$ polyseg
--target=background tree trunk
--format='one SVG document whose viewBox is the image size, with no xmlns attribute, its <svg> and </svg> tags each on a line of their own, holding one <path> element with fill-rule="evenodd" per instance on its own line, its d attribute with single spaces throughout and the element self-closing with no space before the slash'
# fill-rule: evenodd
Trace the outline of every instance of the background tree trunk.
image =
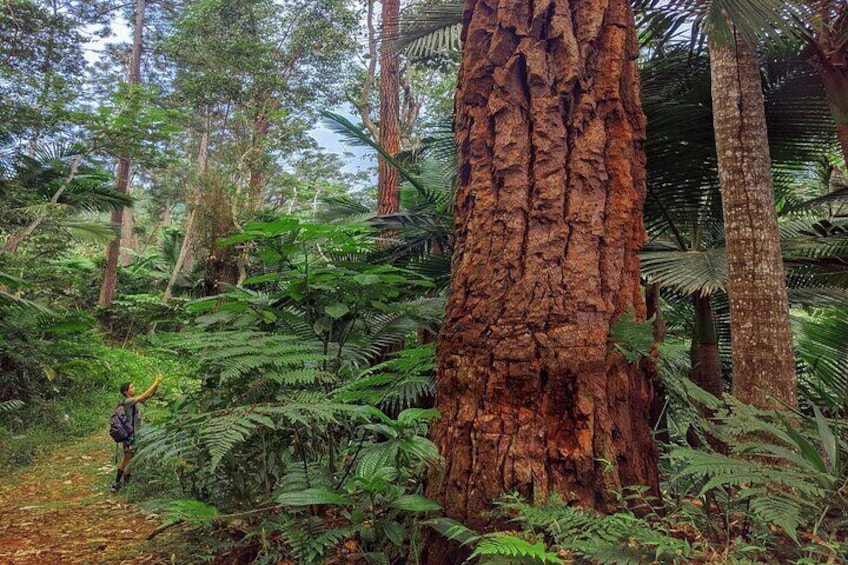
<svg viewBox="0 0 848 565">
<path fill-rule="evenodd" d="M 787 290 L 777 225 L 763 97 L 758 63 L 754 52 L 739 38 L 733 45 L 720 45 L 710 42 L 710 57 L 714 124 L 723 204 L 728 266 L 733 376 L 732 393 L 742 401 L 760 408 L 781 408 L 781 401 L 793 406 L 796 402 L 795 364 L 792 336 L 789 323 Z"/>
<path fill-rule="evenodd" d="M 817 66 L 822 79 L 828 104 L 835 123 L 844 161 L 848 166 L 848 65 L 848 50 L 843 43 L 842 52 L 839 57 L 843 60 L 838 62 L 834 61 L 836 57 L 830 58 L 821 57 Z"/>
<path fill-rule="evenodd" d="M 710 296 L 695 295 L 692 299 L 694 308 L 694 330 L 690 354 L 691 366 L 690 379 L 700 387 L 720 399 L 723 393 L 722 376 L 722 370 L 711 300 Z"/>
<path fill-rule="evenodd" d="M 117 268 L 122 255 L 121 263 L 125 266 L 129 263 L 129 255 L 120 253 L 122 245 L 132 244 L 132 212 L 131 208 L 113 211 L 111 218 L 112 224 L 118 227 L 120 235 L 110 242 L 107 248 L 106 258 L 98 303 L 102 307 L 109 307 L 113 300 L 117 284 Z M 145 4 L 145 0 L 137 0 L 133 42 L 128 74 L 128 83 L 131 88 L 140 84 L 140 72 Z M 117 179 L 117 190 L 127 194 L 131 192 L 130 186 L 131 172 L 131 159 L 129 155 L 123 155 L 118 158 Z"/>
<path fill-rule="evenodd" d="M 400 147 L 400 108 L 399 93 L 400 89 L 398 55 L 391 50 L 390 42 L 399 35 L 400 0 L 383 0 L 382 13 L 382 45 L 380 57 L 380 122 L 379 126 L 380 144 L 390 156 L 396 156 Z M 378 167 L 378 215 L 395 214 L 399 209 L 399 172 L 380 156 Z"/>
<path fill-rule="evenodd" d="M 645 306 L 640 287 L 638 251 L 645 237 L 641 213 L 645 195 L 644 122 L 639 96 L 634 24 L 628 1 L 556 0 L 470 0 L 466 3 L 463 52 L 457 94 L 457 138 L 459 150 L 459 184 L 456 195 L 456 242 L 451 289 L 438 349 L 437 406 L 443 417 L 431 434 L 447 461 L 443 472 L 430 476 L 427 493 L 444 507 L 446 515 L 479 530 L 493 525 L 484 514 L 501 495 L 514 490 L 531 501 L 557 493 L 586 507 L 609 511 L 616 503 L 612 493 L 626 485 L 641 484 L 658 493 L 657 452 L 649 430 L 650 380 L 638 365 L 628 364 L 608 343 L 609 328 L 630 307 L 644 320 Z M 463 558 L 438 537 L 427 546 L 427 564 L 459 563 Z"/>
<path fill-rule="evenodd" d="M 172 296 L 173 288 L 180 273 L 189 262 L 189 254 L 193 244 L 197 211 L 202 194 L 202 184 L 208 169 L 208 160 L 209 140 L 211 125 L 211 119 L 208 107 L 204 117 L 204 128 L 201 134 L 198 152 L 197 177 L 194 181 L 195 185 L 189 196 L 187 204 L 188 212 L 185 230 L 179 253 L 163 295 L 162 301 L 167 302 Z"/>
<path fill-rule="evenodd" d="M 848 45 L 845 40 L 848 29 L 848 7 L 844 2 L 837 0 L 825 0 L 818 3 L 816 12 L 818 16 L 812 22 L 812 33 L 802 35 L 813 49 L 815 54 L 811 62 L 822 78 L 826 96 L 836 127 L 844 160 L 848 166 Z"/>
</svg>

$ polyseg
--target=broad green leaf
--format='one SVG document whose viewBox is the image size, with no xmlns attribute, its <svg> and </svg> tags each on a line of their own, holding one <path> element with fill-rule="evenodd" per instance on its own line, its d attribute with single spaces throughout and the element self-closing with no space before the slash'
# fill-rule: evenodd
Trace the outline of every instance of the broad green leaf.
<svg viewBox="0 0 848 565">
<path fill-rule="evenodd" d="M 382 524 L 382 530 L 385 535 L 391 542 L 400 547 L 403 543 L 406 536 L 406 532 L 404 526 L 396 521 L 387 521 Z"/>
<path fill-rule="evenodd" d="M 423 496 L 415 494 L 401 495 L 398 498 L 391 502 L 390 507 L 397 509 L 412 512 L 424 512 L 437 511 L 441 510 L 441 506 L 440 506 L 431 500 Z"/>
<path fill-rule="evenodd" d="M 347 305 L 340 303 L 335 303 L 325 307 L 325 311 L 328 315 L 334 319 L 338 319 L 349 313 L 351 311 Z"/>
<path fill-rule="evenodd" d="M 283 506 L 297 506 L 326 505 L 347 506 L 352 504 L 350 500 L 326 488 L 311 488 L 296 492 L 285 493 L 277 497 L 276 501 Z"/>
</svg>

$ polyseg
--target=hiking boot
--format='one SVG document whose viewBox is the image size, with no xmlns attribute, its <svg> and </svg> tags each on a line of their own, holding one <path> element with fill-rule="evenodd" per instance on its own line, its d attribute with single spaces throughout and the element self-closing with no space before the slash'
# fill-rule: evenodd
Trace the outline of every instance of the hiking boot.
<svg viewBox="0 0 848 565">
<path fill-rule="evenodd" d="M 111 494 L 112 493 L 118 493 L 121 487 L 121 485 L 120 481 L 114 483 L 110 489 Z"/>
</svg>

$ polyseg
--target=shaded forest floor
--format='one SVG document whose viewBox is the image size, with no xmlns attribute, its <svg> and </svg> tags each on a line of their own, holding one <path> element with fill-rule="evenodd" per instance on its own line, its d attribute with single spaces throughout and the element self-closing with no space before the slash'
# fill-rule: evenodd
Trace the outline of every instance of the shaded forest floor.
<svg viewBox="0 0 848 565">
<path fill-rule="evenodd" d="M 0 564 L 28 565 L 124 563 L 143 564 L 158 563 L 154 557 L 146 554 L 139 546 L 161 521 L 157 516 L 145 516 L 141 510 L 128 503 L 123 495 L 114 495 L 108 491 L 114 476 L 114 444 L 105 433 L 100 432 L 83 440 L 73 439 L 30 466 L 0 478 Z"/>
</svg>

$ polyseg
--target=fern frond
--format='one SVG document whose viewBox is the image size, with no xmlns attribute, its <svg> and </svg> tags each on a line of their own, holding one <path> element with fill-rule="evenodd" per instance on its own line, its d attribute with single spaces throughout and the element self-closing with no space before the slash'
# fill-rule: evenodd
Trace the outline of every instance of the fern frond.
<svg viewBox="0 0 848 565">
<path fill-rule="evenodd" d="M 507 557 L 513 559 L 520 559 L 532 563 L 549 564 L 559 564 L 563 563 L 562 559 L 556 554 L 548 551 L 542 542 L 533 543 L 518 537 L 511 535 L 497 533 L 486 535 L 480 539 L 470 557 Z"/>
<path fill-rule="evenodd" d="M 0 413 L 10 412 L 21 408 L 26 404 L 22 401 L 17 399 L 10 399 L 12 400 L 0 401 Z"/>
</svg>

